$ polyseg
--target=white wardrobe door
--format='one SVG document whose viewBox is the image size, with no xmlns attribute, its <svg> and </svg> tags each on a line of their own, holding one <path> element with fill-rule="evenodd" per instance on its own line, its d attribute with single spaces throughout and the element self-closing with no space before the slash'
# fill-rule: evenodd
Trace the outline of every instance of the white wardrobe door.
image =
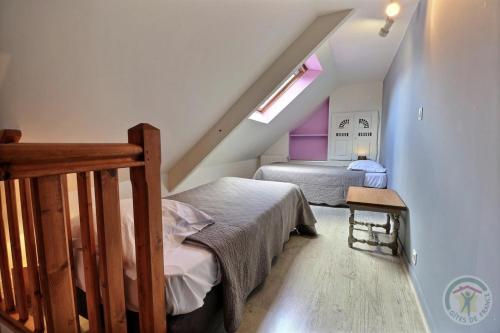
<svg viewBox="0 0 500 333">
<path fill-rule="evenodd" d="M 336 113 L 331 115 L 331 134 L 332 136 L 330 150 L 331 154 L 330 159 L 339 160 L 351 160 L 352 156 L 353 148 L 353 113 Z"/>
<path fill-rule="evenodd" d="M 353 118 L 354 122 L 353 127 L 353 141 L 352 160 L 357 159 L 357 155 L 364 155 L 373 160 L 377 160 L 377 149 L 378 127 L 378 111 L 372 112 L 355 112 Z"/>
</svg>

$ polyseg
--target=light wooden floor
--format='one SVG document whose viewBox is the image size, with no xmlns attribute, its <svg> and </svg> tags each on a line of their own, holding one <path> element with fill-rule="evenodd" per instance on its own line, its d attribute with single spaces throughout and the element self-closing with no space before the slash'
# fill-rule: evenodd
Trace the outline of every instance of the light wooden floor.
<svg viewBox="0 0 500 333">
<path fill-rule="evenodd" d="M 318 221 L 317 228 L 320 235 L 316 238 L 307 238 L 293 235 L 281 255 L 277 260 L 263 286 L 253 293 L 248 300 L 243 321 L 238 333 L 299 333 L 348 332 L 384 333 L 425 332 L 424 324 L 418 310 L 415 298 L 399 259 L 389 254 L 390 250 L 378 250 L 358 244 L 362 250 L 349 249 L 347 245 L 348 217 L 348 209 L 312 206 Z M 366 213 L 361 219 L 384 223 L 384 215 Z M 0 326 L 0 333 L 10 332 Z M 361 231 L 354 236 L 365 236 Z"/>
<path fill-rule="evenodd" d="M 294 235 L 285 246 L 285 250 L 276 262 L 264 285 L 251 295 L 247 303 L 244 318 L 238 333 L 263 332 L 281 333 L 308 332 L 382 332 L 387 333 L 398 332 L 425 332 L 425 327 L 405 271 L 399 258 L 389 255 L 390 250 L 379 250 L 355 244 L 363 250 L 349 249 L 347 245 L 348 219 L 348 209 L 314 206 L 313 210 L 318 220 L 317 228 L 320 235 L 315 240 Z M 362 218 L 382 223 L 385 222 L 383 214 L 367 213 Z M 356 236 L 363 235 L 359 230 Z"/>
</svg>

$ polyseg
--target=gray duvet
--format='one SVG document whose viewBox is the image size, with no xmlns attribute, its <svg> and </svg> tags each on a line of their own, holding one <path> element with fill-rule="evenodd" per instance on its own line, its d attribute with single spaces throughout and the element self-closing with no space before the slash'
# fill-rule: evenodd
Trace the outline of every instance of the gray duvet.
<svg viewBox="0 0 500 333">
<path fill-rule="evenodd" d="M 347 170 L 345 167 L 323 166 L 297 164 L 289 163 L 274 163 L 276 164 L 266 165 L 259 168 L 254 175 L 254 179 L 293 183 L 299 186 L 310 203 L 321 204 L 326 204 L 334 206 L 338 205 L 345 204 L 347 190 L 349 186 L 363 186 L 364 178 L 364 172 Z"/>
<path fill-rule="evenodd" d="M 272 259 L 282 252 L 284 243 L 289 239 L 290 232 L 296 228 L 300 233 L 316 235 L 315 218 L 300 188 L 293 184 L 228 177 L 169 197 L 171 199 L 188 203 L 214 217 L 215 223 L 188 238 L 189 241 L 200 243 L 209 248 L 216 254 L 221 268 L 224 305 L 224 319 L 225 327 L 228 332 L 236 331 L 242 318 L 245 300 L 252 290 L 264 281 L 271 268 Z"/>
</svg>

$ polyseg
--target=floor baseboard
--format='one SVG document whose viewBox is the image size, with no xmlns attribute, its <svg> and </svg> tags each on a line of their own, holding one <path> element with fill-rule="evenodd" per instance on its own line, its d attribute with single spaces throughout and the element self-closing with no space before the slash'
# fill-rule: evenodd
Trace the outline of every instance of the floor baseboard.
<svg viewBox="0 0 500 333">
<path fill-rule="evenodd" d="M 407 258 L 405 249 L 402 245 L 401 242 L 399 242 L 401 250 L 400 256 L 399 257 L 404 270 L 411 289 L 414 295 L 417 302 L 418 310 L 423 321 L 427 333 L 431 333 L 430 327 L 428 323 L 428 321 L 422 306 L 420 298 L 413 283 L 413 282 L 410 271 L 409 270 L 409 264 Z"/>
</svg>

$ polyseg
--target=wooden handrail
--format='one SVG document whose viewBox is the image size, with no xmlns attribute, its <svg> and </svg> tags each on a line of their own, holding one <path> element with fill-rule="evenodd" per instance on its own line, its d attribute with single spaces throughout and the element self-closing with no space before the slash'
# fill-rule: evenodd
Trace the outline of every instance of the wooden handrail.
<svg viewBox="0 0 500 333">
<path fill-rule="evenodd" d="M 97 143 L 93 144 L 85 143 L 18 143 L 14 145 L 8 144 L 0 144 L 0 164 L 13 163 L 19 164 L 30 163 L 35 164 L 65 162 L 96 160 L 106 160 L 118 158 L 130 158 L 135 160 L 139 160 L 143 151 L 141 146 L 127 143 Z"/>
<path fill-rule="evenodd" d="M 142 161 L 136 161 L 132 159 L 113 159 L 109 160 L 87 161 L 66 162 L 62 163 L 39 164 L 0 165 L 0 180 L 6 180 L 38 177 L 82 172 L 93 171 L 97 171 L 111 169 L 128 168 L 144 166 L 146 164 Z"/>
<path fill-rule="evenodd" d="M 139 145 L 127 143 L 86 144 L 78 143 L 74 144 L 44 143 L 23 143 L 9 144 L 0 144 L 0 180 L 6 180 L 45 176 L 107 169 L 112 168 L 125 168 L 143 166 L 143 148 Z"/>
</svg>

